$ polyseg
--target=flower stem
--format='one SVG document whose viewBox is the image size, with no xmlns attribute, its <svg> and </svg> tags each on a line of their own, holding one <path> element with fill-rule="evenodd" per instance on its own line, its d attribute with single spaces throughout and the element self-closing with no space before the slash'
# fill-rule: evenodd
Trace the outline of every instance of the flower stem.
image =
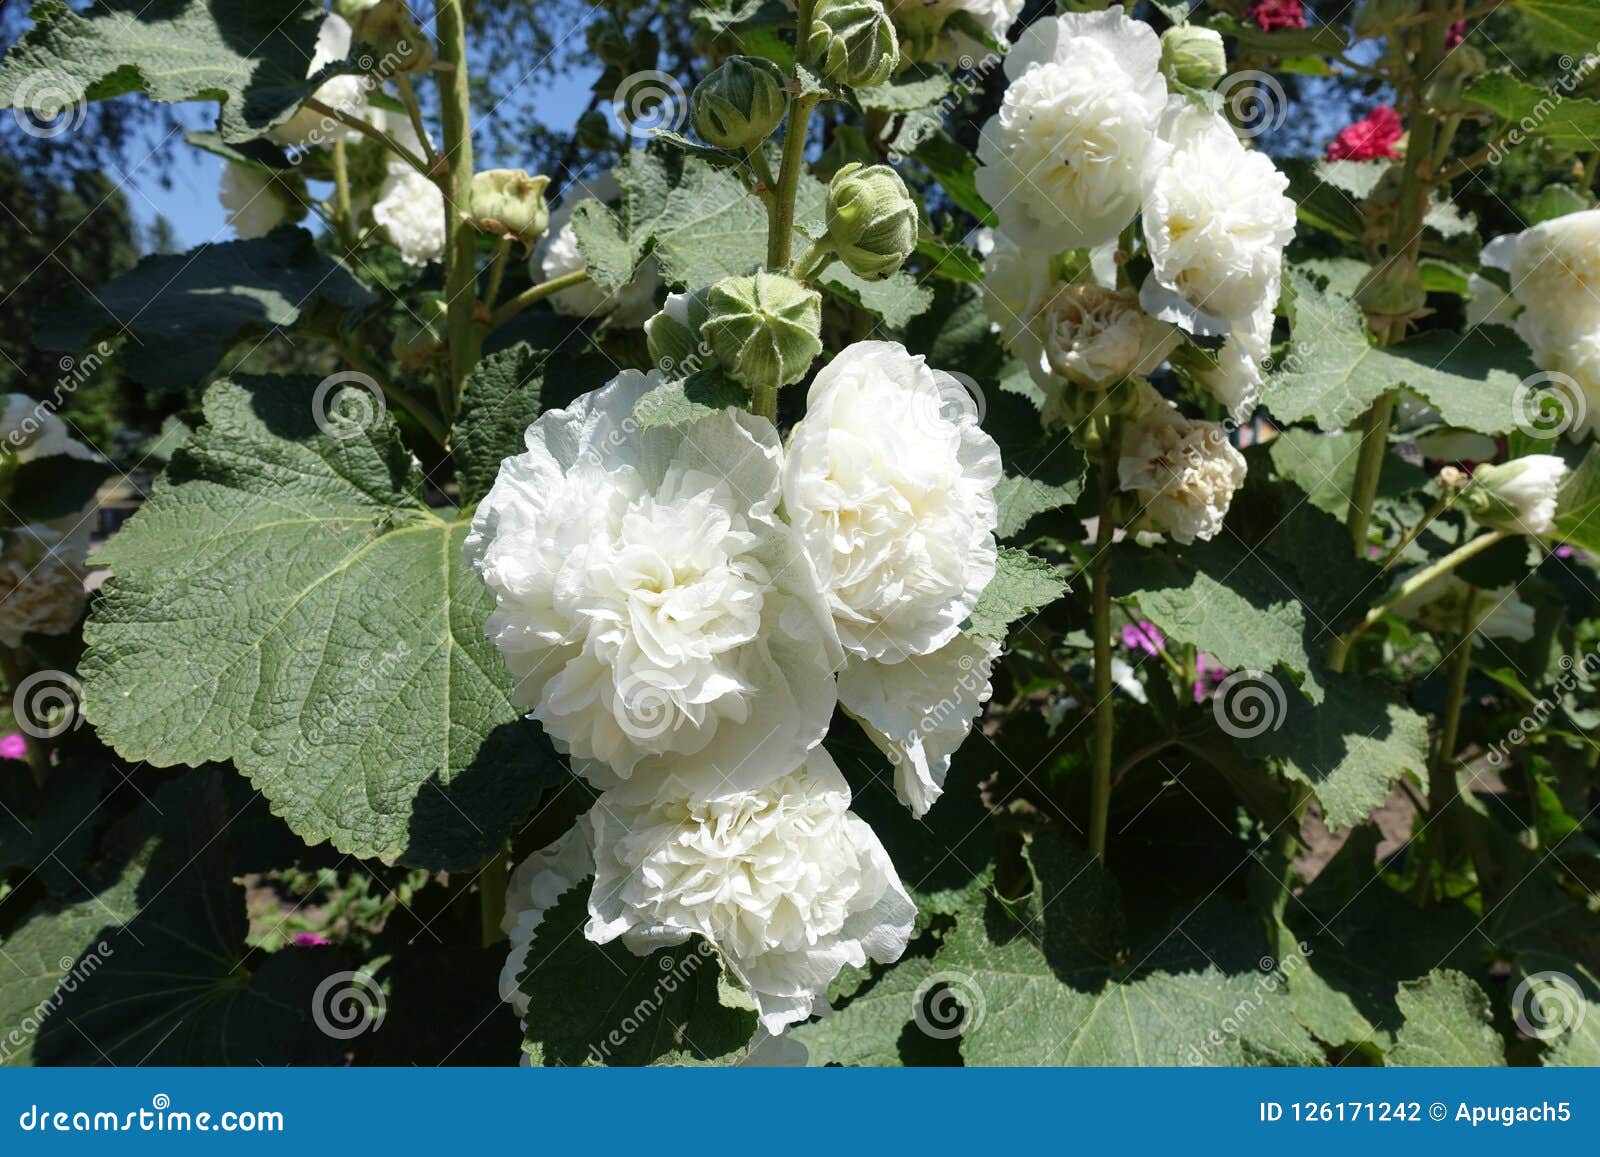
<svg viewBox="0 0 1600 1157">
<path fill-rule="evenodd" d="M 1346 652 L 1356 637 L 1382 619 L 1389 609 L 1467 561 L 1508 537 L 1508 531 L 1494 530 L 1487 534 L 1477 536 L 1442 558 L 1414 573 L 1371 609 L 1360 624 L 1340 640 Z M 1342 663 L 1334 669 L 1342 670 Z"/>
<path fill-rule="evenodd" d="M 490 328 L 496 328 L 550 295 L 583 283 L 589 276 L 586 268 L 581 268 L 527 289 L 494 312 L 491 317 Z"/>
<path fill-rule="evenodd" d="M 1112 507 L 1117 465 L 1117 441 L 1114 436 L 1115 424 L 1108 422 L 1103 436 L 1099 474 L 1098 520 L 1092 574 L 1094 686 L 1093 723 L 1094 758 L 1088 843 L 1091 854 L 1103 863 L 1105 856 L 1107 827 L 1112 786 L 1112 764 L 1114 753 L 1114 714 L 1112 694 L 1111 611 L 1110 583 L 1111 551 L 1115 529 Z"/>
<path fill-rule="evenodd" d="M 793 263 L 792 274 L 797 280 L 808 282 L 819 276 L 835 258 L 832 244 L 826 236 L 814 242 L 801 257 Z"/>
<path fill-rule="evenodd" d="M 335 188 L 336 231 L 343 249 L 348 253 L 353 249 L 352 238 L 353 213 L 348 170 L 348 143 L 341 137 L 333 142 L 331 153 Z"/>
<path fill-rule="evenodd" d="M 1346 520 L 1357 558 L 1366 558 L 1372 512 L 1383 464 L 1387 453 L 1388 433 L 1396 398 L 1394 391 L 1389 391 L 1374 401 L 1365 418 L 1355 480 L 1352 489 Z"/>
<path fill-rule="evenodd" d="M 499 296 L 510 252 L 513 242 L 511 238 L 502 238 L 498 243 L 490 270 L 489 279 L 483 299 L 487 309 L 492 310 Z"/>
<path fill-rule="evenodd" d="M 448 431 L 439 418 L 418 399 L 387 381 L 377 366 L 353 341 L 336 341 L 338 351 L 351 368 L 364 374 L 375 382 L 383 392 L 386 402 L 392 402 L 411 415 L 442 447 L 448 445 Z"/>
<path fill-rule="evenodd" d="M 402 72 L 395 77 L 396 86 L 406 110 L 412 127 L 424 151 L 424 156 L 431 172 L 437 167 L 438 155 L 429 136 L 410 74 Z"/>
<path fill-rule="evenodd" d="M 473 150 L 465 20 L 461 0 L 439 0 L 436 11 L 440 64 L 440 91 L 447 172 L 438 178 L 447 204 L 446 316 L 450 358 L 451 407 L 445 418 L 452 421 L 466 378 L 478 359 L 482 336 L 476 323 L 476 232 L 461 219 L 456 207 L 468 204 L 473 173 Z"/>
<path fill-rule="evenodd" d="M 424 176 L 431 176 L 427 162 L 387 134 L 365 121 L 312 98 L 306 100 L 303 107 L 335 121 L 347 128 L 379 143 L 402 159 Z"/>
<path fill-rule="evenodd" d="M 1455 490 L 1448 490 L 1416 524 L 1409 529 L 1388 553 L 1380 564 L 1380 569 L 1386 571 L 1396 563 L 1406 548 L 1417 539 L 1428 526 L 1452 506 L 1459 492 Z"/>
</svg>

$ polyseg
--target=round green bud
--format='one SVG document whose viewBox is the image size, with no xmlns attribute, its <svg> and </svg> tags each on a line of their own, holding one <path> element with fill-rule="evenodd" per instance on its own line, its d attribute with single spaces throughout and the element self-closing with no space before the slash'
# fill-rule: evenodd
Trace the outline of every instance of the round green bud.
<svg viewBox="0 0 1600 1157">
<path fill-rule="evenodd" d="M 399 72 L 422 72 L 431 68 L 436 58 L 431 41 L 418 25 L 404 0 L 378 0 L 378 2 L 357 12 L 351 22 L 353 40 L 370 45 L 380 58 L 373 67 L 383 75 Z"/>
<path fill-rule="evenodd" d="M 495 169 L 477 172 L 472 178 L 469 215 L 475 228 L 492 235 L 530 245 L 542 235 L 548 227 L 549 213 L 544 194 L 550 179 L 543 175 L 532 175 L 521 169 Z"/>
<path fill-rule="evenodd" d="M 872 87 L 886 82 L 899 63 L 898 37 L 893 23 L 880 0 L 817 0 L 808 39 L 809 59 L 828 80 L 858 88 Z"/>
<path fill-rule="evenodd" d="M 828 238 L 836 256 L 858 275 L 870 279 L 885 277 L 898 270 L 917 245 L 919 210 L 898 172 L 886 165 L 863 166 L 854 162 L 840 168 L 830 181 L 826 214 Z"/>
<path fill-rule="evenodd" d="M 669 293 L 661 310 L 644 323 L 644 330 L 652 366 L 668 380 L 686 377 L 700 367 L 700 331 L 708 312 L 705 291 L 695 293 Z"/>
<path fill-rule="evenodd" d="M 708 314 L 700 332 L 721 364 L 733 378 L 752 388 L 778 388 L 802 379 L 821 350 L 821 294 L 785 276 L 760 271 L 754 276 L 727 278 L 712 287 L 707 300 Z"/>
<path fill-rule="evenodd" d="M 735 55 L 722 64 L 697 85 L 691 97 L 691 120 L 700 138 L 717 147 L 741 150 L 757 147 L 774 131 L 785 115 L 788 103 L 782 73 L 775 64 L 764 59 Z"/>
<path fill-rule="evenodd" d="M 1214 30 L 1196 25 L 1184 24 L 1171 26 L 1161 37 L 1161 70 L 1168 80 L 1187 87 L 1202 90 L 1210 90 L 1227 73 L 1227 58 L 1222 36 Z"/>
</svg>

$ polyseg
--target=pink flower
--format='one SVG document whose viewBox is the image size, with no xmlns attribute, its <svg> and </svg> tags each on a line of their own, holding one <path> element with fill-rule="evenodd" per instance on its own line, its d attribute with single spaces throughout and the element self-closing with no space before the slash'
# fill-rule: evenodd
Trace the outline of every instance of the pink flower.
<svg viewBox="0 0 1600 1157">
<path fill-rule="evenodd" d="M 1346 160 L 1365 161 L 1383 158 L 1396 158 L 1394 146 L 1404 134 L 1404 124 L 1394 109 L 1387 105 L 1380 105 L 1372 110 L 1368 116 L 1341 130 L 1333 141 L 1326 146 L 1324 159 L 1328 161 Z"/>
<path fill-rule="evenodd" d="M 1279 29 L 1301 30 L 1307 27 L 1307 19 L 1301 0 L 1254 0 L 1248 10 L 1248 14 L 1262 31 L 1269 32 Z"/>
<path fill-rule="evenodd" d="M 1198 677 L 1193 688 L 1194 703 L 1201 703 L 1211 691 L 1226 678 L 1230 671 L 1221 665 L 1212 657 L 1201 652 L 1196 658 L 1196 672 Z"/>
<path fill-rule="evenodd" d="M 1142 620 L 1136 625 L 1132 624 L 1124 625 L 1121 630 L 1121 641 L 1123 646 L 1131 649 L 1140 650 L 1151 656 L 1155 656 L 1165 649 L 1165 639 L 1154 624 L 1146 620 Z"/>
<path fill-rule="evenodd" d="M 292 942 L 294 947 L 317 947 L 328 946 L 332 943 L 322 936 L 314 933 L 302 932 L 295 935 Z"/>
<path fill-rule="evenodd" d="M 1467 23 L 1464 19 L 1451 24 L 1447 32 L 1445 44 L 1447 51 L 1452 50 L 1464 41 L 1467 29 Z"/>
<path fill-rule="evenodd" d="M 25 760 L 27 752 L 26 739 L 19 733 L 10 733 L 0 739 L 0 758 L 15 760 Z"/>
</svg>

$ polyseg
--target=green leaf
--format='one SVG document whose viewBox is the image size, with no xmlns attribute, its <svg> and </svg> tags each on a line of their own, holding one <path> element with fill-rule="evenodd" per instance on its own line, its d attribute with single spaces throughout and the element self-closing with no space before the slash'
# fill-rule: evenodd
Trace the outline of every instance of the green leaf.
<svg viewBox="0 0 1600 1157">
<path fill-rule="evenodd" d="M 1343 520 L 1347 513 L 1359 457 L 1361 434 L 1357 431 L 1327 434 L 1301 428 L 1283 430 L 1269 445 L 1270 458 L 1276 473 L 1302 489 L 1313 506 Z M 1421 489 L 1430 479 L 1420 467 L 1391 454 L 1385 457 L 1380 476 L 1377 497 L 1396 498 Z"/>
<path fill-rule="evenodd" d="M 1600 11 L 1588 0 L 1513 0 L 1514 6 L 1522 12 L 1532 31 L 1535 44 L 1550 51 L 1571 54 L 1582 59 L 1594 51 L 1594 46 L 1600 42 Z"/>
<path fill-rule="evenodd" d="M 634 150 L 614 172 L 624 191 L 622 224 L 635 251 L 644 251 L 652 242 L 663 280 L 691 291 L 706 288 L 725 277 L 748 275 L 764 263 L 767 228 L 765 211 L 758 200 L 747 192 L 737 176 L 681 154 L 667 155 L 658 145 L 647 150 Z"/>
<path fill-rule="evenodd" d="M 393 425 L 360 390 L 319 400 L 317 383 L 301 377 L 220 381 L 205 394 L 206 425 L 179 451 L 148 502 L 97 557 L 112 570 L 84 633 L 88 648 L 81 667 L 86 715 L 121 754 L 159 766 L 233 760 L 306 843 L 332 842 L 341 852 L 441 869 L 474 867 L 525 816 L 542 787 L 564 774 L 542 735 L 511 703 L 511 677 L 484 633 L 491 597 L 460 558 L 468 519 L 424 505 L 420 469 Z"/>
<path fill-rule="evenodd" d="M 1380 394 L 1403 385 L 1429 400 L 1449 425 L 1489 434 L 1504 433 L 1513 427 L 1516 414 L 1510 400 L 1520 381 L 1533 371 L 1525 348 L 1502 335 L 1497 341 L 1480 328 L 1464 336 L 1434 330 L 1382 350 L 1371 345 L 1361 311 L 1351 299 L 1322 288 L 1296 269 L 1288 277 L 1288 298 L 1292 332 L 1292 345 L 1264 389 L 1264 400 L 1275 417 L 1284 422 L 1312 420 L 1325 431 L 1352 425 Z"/>
<path fill-rule="evenodd" d="M 639 957 L 617 942 L 599 946 L 585 938 L 588 886 L 569 889 L 544 916 L 530 945 L 518 983 L 529 1002 L 525 1024 L 525 1047 L 536 1065 L 622 1065 L 726 1063 L 741 1058 L 753 1038 L 757 1021 L 753 1009 L 729 1008 L 720 998 L 721 963 L 710 943 L 698 938 Z"/>
<path fill-rule="evenodd" d="M 100 100 L 138 91 L 165 103 L 200 100 L 221 101 L 220 130 L 225 141 L 246 141 L 285 121 L 312 90 L 306 75 L 325 10 L 312 0 L 103 0 L 86 14 L 76 14 L 63 0 L 42 0 L 30 10 L 35 25 L 7 54 L 0 76 L 0 105 L 51 115 L 64 103 Z"/>
<path fill-rule="evenodd" d="M 1504 120 L 1518 123 L 1525 135 L 1537 135 L 1557 146 L 1574 150 L 1592 150 L 1595 137 L 1600 135 L 1600 102 L 1540 88 L 1507 73 L 1496 73 L 1478 77 L 1463 92 L 1465 98 L 1488 109 Z M 1590 41 L 1584 51 L 1592 51 L 1594 42 Z"/>
<path fill-rule="evenodd" d="M 903 269 L 885 278 L 869 280 L 860 277 L 836 261 L 820 277 L 821 286 L 841 297 L 875 313 L 891 328 L 901 328 L 929 308 L 934 298 L 932 289 L 922 284 Z"/>
<path fill-rule="evenodd" d="M 1558 495 L 1555 538 L 1591 552 L 1600 553 L 1600 448 L 1591 447 L 1578 467 L 1564 481 Z"/>
<path fill-rule="evenodd" d="M 196 384 L 215 368 L 230 342 L 245 332 L 270 332 L 291 327 L 317 299 L 354 310 L 377 300 L 341 263 L 317 251 L 311 235 L 302 228 L 282 227 L 263 238 L 203 245 L 183 255 L 145 257 L 133 270 L 42 315 L 35 337 L 47 349 L 80 350 L 97 338 L 127 333 L 121 360 L 130 377 L 156 388 L 180 390 Z"/>
<path fill-rule="evenodd" d="M 526 430 L 541 413 L 541 399 L 548 352 L 535 350 L 525 342 L 486 356 L 470 374 L 463 390 L 460 412 L 450 442 L 463 504 L 477 503 L 493 485 L 503 459 L 524 452 Z"/>
<path fill-rule="evenodd" d="M 1005 638 L 1011 623 L 1042 608 L 1065 594 L 1068 585 L 1064 576 L 1048 561 L 1016 548 L 999 547 L 995 576 L 983 592 L 965 628 L 970 634 L 1001 640 Z"/>
<path fill-rule="evenodd" d="M 598 200 L 586 199 L 577 205 L 571 218 L 574 234 L 590 275 L 595 282 L 608 291 L 619 289 L 631 280 L 641 255 L 624 234 L 622 224 L 611 210 Z"/>
<path fill-rule="evenodd" d="M 221 769 L 206 767 L 173 781 L 131 816 L 120 834 L 129 842 L 100 878 L 74 887 L 71 902 L 47 903 L 36 909 L 2 946 L 9 964 L 0 975 L 0 1025 L 38 1027 L 20 1050 L 5 1057 L 9 1063 L 89 1065 L 264 1065 L 336 1063 L 344 1045 L 317 1027 L 330 1005 L 313 1000 L 321 983 L 349 969 L 345 956 L 334 948 L 288 949 L 267 955 L 248 947 L 244 888 L 234 877 L 292 864 L 295 843 L 242 781 Z M 366 989 L 376 1006 L 376 986 Z"/>
<path fill-rule="evenodd" d="M 1036 836 L 1028 852 L 1036 880 L 1023 920 L 1013 921 L 996 901 L 962 912 L 932 964 L 966 1010 L 960 1049 L 968 1065 L 1166 1065 L 1321 1064 L 1323 1055 L 1296 1020 L 1281 977 L 1256 969 L 1254 953 L 1247 970 L 1230 973 L 1204 959 L 1171 969 L 1164 965 L 1130 973 L 1126 961 L 1147 962 L 1153 953 L 1131 949 L 1120 913 L 1121 897 L 1115 881 L 1089 855 L 1054 836 Z"/>
<path fill-rule="evenodd" d="M 927 1006 L 940 999 L 934 988 L 939 985 L 930 956 L 908 956 L 887 969 L 876 969 L 859 991 L 837 1001 L 832 1015 L 790 1029 L 786 1035 L 806 1046 L 810 1066 L 838 1065 L 883 1067 L 927 1063 L 924 1056 L 937 1042 L 919 1029 L 914 1020 L 920 1004 L 924 1018 L 928 1018 Z"/>
<path fill-rule="evenodd" d="M 978 225 L 994 226 L 997 222 L 997 216 L 977 191 L 975 179 L 978 164 L 974 154 L 941 132 L 920 142 L 912 154 L 931 174 L 954 203 L 977 220 Z"/>
<path fill-rule="evenodd" d="M 857 99 L 863 109 L 894 114 L 904 113 L 934 105 L 948 95 L 954 89 L 950 73 L 932 64 L 913 64 L 894 75 L 888 83 L 857 91 Z"/>
<path fill-rule="evenodd" d="M 715 368 L 699 370 L 682 381 L 666 383 L 644 394 L 635 404 L 634 415 L 641 429 L 685 424 L 730 407 L 746 407 L 750 401 L 748 391 Z"/>
<path fill-rule="evenodd" d="M 1496 1067 L 1505 1065 L 1504 1044 L 1492 1026 L 1489 1000 L 1481 987 L 1460 971 L 1437 970 L 1418 980 L 1401 982 L 1396 1001 L 1405 1018 L 1387 1058 L 1388 1065 L 1410 1067 Z"/>
</svg>

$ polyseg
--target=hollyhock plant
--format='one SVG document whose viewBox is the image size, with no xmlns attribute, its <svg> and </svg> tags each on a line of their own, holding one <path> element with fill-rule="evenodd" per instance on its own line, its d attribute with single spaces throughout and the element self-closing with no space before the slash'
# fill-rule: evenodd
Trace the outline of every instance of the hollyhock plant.
<svg viewBox="0 0 1600 1157">
<path fill-rule="evenodd" d="M 1395 148 L 1405 133 L 1404 124 L 1396 111 L 1388 105 L 1378 105 L 1364 118 L 1340 130 L 1334 139 L 1325 147 L 1324 159 L 1328 161 L 1368 161 L 1380 159 L 1393 159 L 1399 156 Z"/>
</svg>

